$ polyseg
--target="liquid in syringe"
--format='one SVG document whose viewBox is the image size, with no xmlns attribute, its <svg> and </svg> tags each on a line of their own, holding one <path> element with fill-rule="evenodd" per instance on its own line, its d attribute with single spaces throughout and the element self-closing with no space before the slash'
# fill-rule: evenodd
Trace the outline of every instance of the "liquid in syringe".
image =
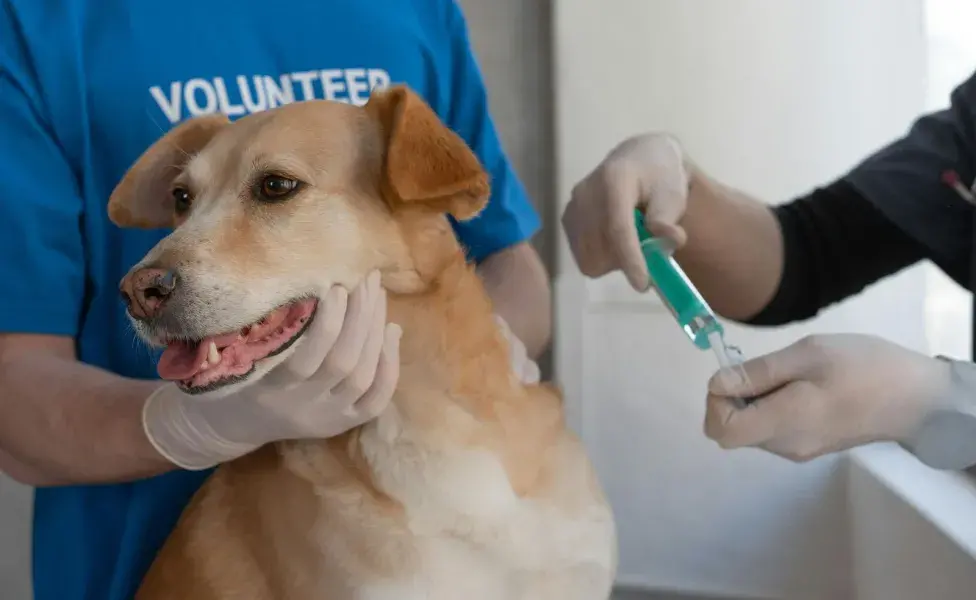
<svg viewBox="0 0 976 600">
<path fill-rule="evenodd" d="M 675 260 L 666 246 L 650 235 L 643 222 L 643 215 L 635 209 L 635 223 L 641 248 L 650 277 L 657 293 L 674 318 L 696 346 L 703 350 L 712 349 L 722 369 L 729 368 L 747 383 L 749 379 L 741 365 L 744 360 L 741 352 L 737 347 L 727 344 L 724 338 L 724 328 L 704 299 Z M 745 407 L 749 400 L 740 400 L 738 404 Z"/>
</svg>

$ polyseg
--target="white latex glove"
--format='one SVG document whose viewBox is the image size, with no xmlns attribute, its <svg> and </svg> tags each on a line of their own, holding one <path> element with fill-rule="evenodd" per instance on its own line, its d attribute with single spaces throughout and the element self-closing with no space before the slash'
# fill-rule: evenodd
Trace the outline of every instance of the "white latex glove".
<svg viewBox="0 0 976 600">
<path fill-rule="evenodd" d="M 386 296 L 377 273 L 373 273 L 351 293 L 334 286 L 320 301 L 316 316 L 294 354 L 259 381 L 228 396 L 186 395 L 174 384 L 163 385 L 144 404 L 143 421 L 146 434 L 160 454 L 182 468 L 193 470 L 204 469 L 241 456 L 269 442 L 290 439 L 320 439 L 338 435 L 379 415 L 387 406 L 395 390 L 399 374 L 399 344 L 401 330 L 398 325 L 386 323 Z"/>
<path fill-rule="evenodd" d="M 802 462 L 829 453 L 876 441 L 895 441 L 911 445 L 928 417 L 949 401 L 950 377 L 949 363 L 917 353 L 873 336 L 850 334 L 810 336 L 782 350 L 747 362 L 743 365 L 752 387 L 746 386 L 734 372 L 720 370 L 710 380 L 704 433 L 724 448 L 755 446 L 792 460 Z M 747 407 L 738 410 L 732 403 L 731 397 L 760 396 Z"/>
<path fill-rule="evenodd" d="M 651 133 L 630 138 L 616 147 L 595 170 L 575 186 L 562 220 L 574 258 L 583 274 L 590 277 L 599 277 L 618 269 L 622 269 L 630 284 L 638 291 L 646 291 L 650 282 L 634 225 L 634 208 L 641 208 L 649 231 L 653 236 L 669 240 L 676 250 L 686 242 L 686 233 L 679 223 L 686 210 L 691 168 L 678 141 L 668 134 Z"/>
<path fill-rule="evenodd" d="M 521 382 L 526 385 L 533 385 L 539 383 L 541 377 L 539 368 L 536 362 L 529 357 L 525 346 L 522 342 L 513 332 L 505 320 L 500 316 L 496 314 L 495 319 L 497 324 L 508 344 L 512 370 Z"/>
</svg>

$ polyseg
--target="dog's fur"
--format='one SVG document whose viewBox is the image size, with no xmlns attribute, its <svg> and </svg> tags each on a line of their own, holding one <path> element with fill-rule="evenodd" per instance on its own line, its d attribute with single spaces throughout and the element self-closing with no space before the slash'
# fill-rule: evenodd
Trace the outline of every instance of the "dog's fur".
<svg viewBox="0 0 976 600">
<path fill-rule="evenodd" d="M 370 423 L 330 440 L 275 443 L 220 467 L 197 493 L 142 583 L 137 599 L 372 600 L 607 599 L 617 563 L 613 517 L 580 442 L 565 428 L 559 391 L 548 385 L 523 386 L 514 376 L 484 288 L 464 258 L 445 213 L 464 220 L 475 216 L 488 201 L 489 180 L 474 154 L 411 90 L 398 87 L 374 93 L 365 108 L 323 101 L 297 103 L 230 122 L 218 115 L 195 118 L 170 131 L 134 164 L 109 200 L 112 221 L 127 227 L 176 227 L 138 265 L 178 270 L 181 300 L 166 310 L 190 338 L 241 328 L 294 297 L 320 296 L 333 284 L 354 288 L 370 271 L 379 269 L 389 297 L 388 320 L 403 327 L 400 379 L 391 407 Z M 248 196 L 255 175 L 282 172 L 306 183 L 305 190 L 283 203 L 261 204 Z M 193 190 L 194 203 L 186 218 L 176 218 L 171 190 L 175 180 Z M 225 394 L 253 381 L 290 356 L 294 348 L 262 361 L 250 378 L 220 391 Z"/>
</svg>

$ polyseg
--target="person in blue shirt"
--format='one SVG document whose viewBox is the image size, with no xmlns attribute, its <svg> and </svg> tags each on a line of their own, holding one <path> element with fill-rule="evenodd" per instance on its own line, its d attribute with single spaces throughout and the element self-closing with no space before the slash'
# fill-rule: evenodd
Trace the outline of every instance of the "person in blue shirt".
<svg viewBox="0 0 976 600">
<path fill-rule="evenodd" d="M 0 470 L 37 488 L 34 507 L 33 572 L 35 600 L 122 600 L 130 597 L 188 501 L 211 471 L 205 467 L 247 451 L 247 443 L 230 452 L 205 435 L 173 441 L 179 424 L 168 410 L 178 402 L 159 403 L 163 414 L 143 411 L 165 386 L 155 376 L 156 355 L 138 346 L 118 294 L 118 281 L 167 231 L 120 230 L 108 221 L 105 207 L 111 191 L 135 159 L 167 130 L 189 118 L 219 111 L 233 119 L 295 101 L 322 98 L 363 105 L 372 89 L 403 82 L 422 95 L 443 120 L 467 141 L 490 173 L 494 192 L 483 214 L 455 229 L 482 276 L 498 313 L 533 357 L 543 350 L 549 339 L 549 288 L 540 259 L 527 242 L 541 224 L 501 147 L 488 111 L 484 85 L 471 50 L 462 13 L 452 0 L 280 0 L 274 3 L 173 0 L 168 2 L 0 0 L 0 288 Z M 383 349 L 359 360 L 375 378 L 364 395 L 389 396 L 396 371 L 376 367 L 395 360 L 396 337 L 384 344 L 357 343 Z M 344 302 L 326 304 L 326 310 L 344 310 L 340 338 L 377 330 L 345 310 L 364 296 L 358 289 Z M 180 451 L 197 453 L 191 467 L 173 459 Z M 330 369 L 331 351 L 317 358 Z"/>
</svg>

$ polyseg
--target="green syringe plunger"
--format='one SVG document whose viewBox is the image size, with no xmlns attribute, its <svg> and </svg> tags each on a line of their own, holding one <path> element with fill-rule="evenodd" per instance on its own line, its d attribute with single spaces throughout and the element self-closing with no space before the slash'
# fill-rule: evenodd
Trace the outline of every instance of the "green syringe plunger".
<svg viewBox="0 0 976 600">
<path fill-rule="evenodd" d="M 712 348 L 710 339 L 720 339 L 724 332 L 721 324 L 711 309 L 666 248 L 645 229 L 642 213 L 635 209 L 635 223 L 643 255 L 654 287 L 662 301 L 695 345 L 704 351 Z"/>
</svg>

